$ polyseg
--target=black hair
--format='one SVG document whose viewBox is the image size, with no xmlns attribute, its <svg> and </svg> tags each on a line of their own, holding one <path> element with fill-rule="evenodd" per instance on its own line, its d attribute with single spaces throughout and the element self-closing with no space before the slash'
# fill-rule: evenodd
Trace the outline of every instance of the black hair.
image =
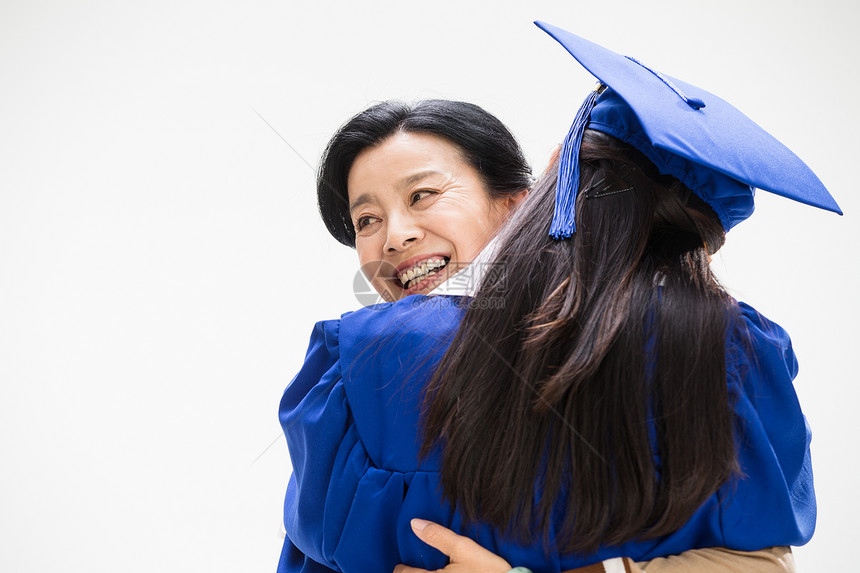
<svg viewBox="0 0 860 573">
<path fill-rule="evenodd" d="M 531 172 L 522 150 L 513 135 L 500 120 L 477 105 L 453 100 L 425 100 L 412 104 L 396 101 L 385 101 L 372 106 L 351 118 L 332 137 L 323 154 L 317 178 L 318 206 L 325 225 L 333 237 L 345 245 L 355 247 L 355 230 L 350 217 L 347 184 L 349 172 L 355 159 L 363 150 L 376 146 L 397 132 L 424 133 L 442 137 L 458 147 L 467 163 L 478 173 L 491 197 L 500 198 L 512 196 L 531 186 Z"/>
<path fill-rule="evenodd" d="M 715 213 L 676 179 L 664 176 L 638 151 L 610 136 L 587 129 L 580 150 L 580 189 L 576 205 L 577 231 L 570 240 L 555 241 L 548 234 L 554 207 L 557 164 L 539 181 L 503 229 L 492 278 L 486 278 L 428 387 L 422 453 L 441 448 L 443 493 L 470 521 L 483 520 L 525 541 L 554 530 L 559 550 L 593 552 L 600 546 L 663 536 L 681 527 L 709 496 L 738 469 L 726 376 L 726 334 L 737 306 L 719 285 L 709 266 L 709 253 L 721 246 L 725 233 Z"/>
</svg>

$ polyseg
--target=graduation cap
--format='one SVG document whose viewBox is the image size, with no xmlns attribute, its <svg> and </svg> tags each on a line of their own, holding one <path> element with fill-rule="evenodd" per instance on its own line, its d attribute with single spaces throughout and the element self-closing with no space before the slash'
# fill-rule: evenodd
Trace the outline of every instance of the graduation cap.
<svg viewBox="0 0 860 573">
<path fill-rule="evenodd" d="M 563 144 L 560 159 L 555 212 L 550 233 L 556 239 L 568 238 L 575 231 L 574 208 L 579 182 L 578 156 L 585 127 L 616 137 L 642 152 L 661 172 L 675 177 L 713 208 L 726 231 L 750 216 L 754 209 L 753 197 L 756 188 L 812 206 L 842 214 L 841 209 L 819 179 L 800 158 L 729 103 L 702 89 L 658 72 L 632 58 L 620 55 L 557 27 L 541 22 L 534 23 L 566 48 L 572 56 L 600 81 L 599 87 L 586 98 Z"/>
</svg>

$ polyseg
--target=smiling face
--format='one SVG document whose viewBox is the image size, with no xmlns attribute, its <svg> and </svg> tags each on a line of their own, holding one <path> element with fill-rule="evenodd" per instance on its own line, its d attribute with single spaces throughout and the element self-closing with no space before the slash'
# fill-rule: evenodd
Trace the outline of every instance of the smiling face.
<svg viewBox="0 0 860 573">
<path fill-rule="evenodd" d="M 472 261 L 497 231 L 514 200 L 509 198 L 495 199 L 490 196 L 479 174 L 463 157 L 458 147 L 444 139 L 430 134 L 398 132 L 376 146 L 364 150 L 356 158 L 349 172 L 347 184 L 351 218 L 356 231 L 355 244 L 361 267 L 375 289 L 385 300 L 396 300 L 412 294 L 425 294 Z"/>
</svg>

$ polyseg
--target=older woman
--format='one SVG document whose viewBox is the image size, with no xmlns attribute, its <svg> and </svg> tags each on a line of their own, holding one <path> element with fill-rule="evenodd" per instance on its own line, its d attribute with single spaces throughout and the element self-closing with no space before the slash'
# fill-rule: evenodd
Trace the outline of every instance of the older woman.
<svg viewBox="0 0 860 573">
<path fill-rule="evenodd" d="M 279 571 L 387 571 L 400 559 L 413 565 L 439 566 L 440 554 L 428 550 L 409 530 L 410 517 L 430 518 L 476 536 L 483 546 L 502 552 L 507 559 L 541 569 L 598 561 L 608 553 L 562 559 L 557 547 L 542 548 L 542 540 L 511 543 L 506 530 L 469 527 L 456 510 L 438 495 L 440 458 L 434 452 L 422 460 L 418 454 L 421 438 L 417 421 L 423 386 L 456 329 L 456 318 L 461 315 L 463 299 L 444 298 L 433 304 L 421 296 L 317 325 L 304 368 L 283 395 L 281 415 L 295 469 L 285 504 L 286 540 Z M 324 157 L 318 184 L 320 210 L 331 233 L 341 242 L 355 246 L 364 269 L 377 291 L 391 301 L 429 292 L 474 261 L 529 186 L 529 170 L 514 139 L 500 122 L 476 106 L 456 102 L 428 101 L 413 107 L 389 102 L 375 106 L 353 118 L 333 138 Z M 748 570 L 765 561 L 759 556 L 725 552 L 731 563 L 748 560 L 734 570 Z M 668 552 L 636 550 L 635 558 L 650 558 L 691 549 L 695 546 L 669 542 Z M 484 559 L 479 547 L 461 543 L 457 546 L 475 549 L 455 559 Z M 771 570 L 784 570 L 791 565 L 780 559 L 766 561 Z M 528 490 L 509 493 L 528 496 Z M 618 548 L 608 554 L 625 555 Z M 659 559 L 650 570 L 659 570 Z M 444 541 L 438 547 L 450 550 Z"/>
<path fill-rule="evenodd" d="M 333 136 L 324 155 L 317 185 L 320 211 L 327 228 L 338 241 L 356 249 L 360 263 L 375 289 L 390 302 L 412 294 L 426 294 L 470 263 L 495 234 L 506 215 L 531 185 L 530 169 L 515 138 L 498 119 L 477 106 L 463 102 L 430 99 L 412 106 L 397 102 L 383 102 L 356 115 Z"/>
</svg>

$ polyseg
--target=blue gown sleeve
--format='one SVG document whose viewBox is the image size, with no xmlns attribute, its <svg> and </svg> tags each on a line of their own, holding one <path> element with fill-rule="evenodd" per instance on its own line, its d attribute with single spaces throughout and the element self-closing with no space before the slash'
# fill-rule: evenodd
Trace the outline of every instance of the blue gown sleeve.
<svg viewBox="0 0 860 573">
<path fill-rule="evenodd" d="M 318 322 L 314 327 L 303 367 L 284 392 L 280 408 L 280 421 L 288 441 L 291 460 L 294 471 L 289 481 L 284 508 L 284 523 L 287 534 L 278 567 L 278 573 L 319 573 L 339 570 L 324 565 L 331 553 L 331 546 L 338 541 L 325 534 L 330 530 L 325 527 L 323 506 L 326 500 L 328 481 L 320 477 L 332 474 L 335 459 L 333 455 L 349 426 L 349 415 L 342 389 L 340 372 L 338 338 L 339 320 Z"/>
<path fill-rule="evenodd" d="M 339 319 L 316 324 L 304 365 L 282 396 L 279 413 L 294 468 L 284 503 L 284 524 L 287 533 L 278 572 L 339 571 L 343 573 L 390 571 L 402 560 L 433 569 L 444 566 L 445 556 L 421 543 L 409 528 L 409 518 L 418 516 L 451 524 L 451 511 L 437 495 L 439 485 L 436 473 L 422 464 L 418 455 L 418 414 L 425 378 L 445 349 L 458 323 L 460 308 L 422 298 L 356 311 Z"/>
<path fill-rule="evenodd" d="M 816 520 L 816 506 L 810 455 L 811 431 L 800 407 L 793 383 L 798 371 L 798 364 L 787 332 L 744 303 L 740 303 L 741 325 L 727 345 L 729 356 L 727 372 L 730 393 L 738 418 L 738 449 L 742 475 L 731 481 L 720 490 L 721 524 L 726 547 L 753 550 L 775 545 L 803 545 L 812 537 Z"/>
</svg>

